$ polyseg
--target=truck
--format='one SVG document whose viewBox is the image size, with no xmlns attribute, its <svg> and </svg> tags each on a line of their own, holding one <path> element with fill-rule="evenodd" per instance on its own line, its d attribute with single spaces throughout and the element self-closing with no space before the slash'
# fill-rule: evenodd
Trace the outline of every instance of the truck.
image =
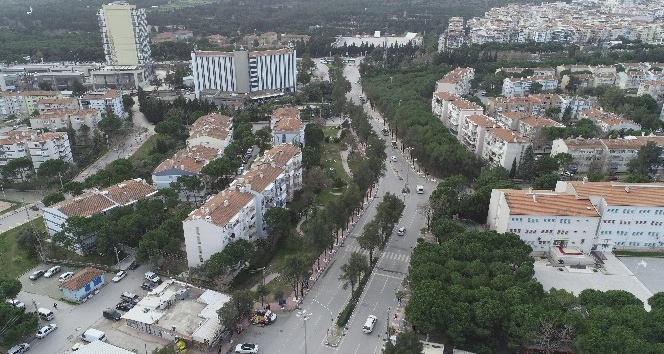
<svg viewBox="0 0 664 354">
<path fill-rule="evenodd" d="M 87 330 L 81 335 L 81 339 L 82 339 L 87 342 L 92 342 L 97 340 L 105 342 L 107 339 L 104 332 L 93 328 L 91 328 Z"/>
<path fill-rule="evenodd" d="M 153 282 L 154 283 L 160 284 L 162 282 L 160 277 L 156 274 L 153 272 L 146 272 L 145 275 L 145 279 Z"/>
</svg>

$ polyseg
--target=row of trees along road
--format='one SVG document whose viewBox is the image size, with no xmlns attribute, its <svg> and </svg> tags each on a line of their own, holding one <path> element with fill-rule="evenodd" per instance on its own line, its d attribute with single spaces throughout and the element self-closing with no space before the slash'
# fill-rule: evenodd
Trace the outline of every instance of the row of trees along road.
<svg viewBox="0 0 664 354">
<path fill-rule="evenodd" d="M 530 255 L 531 249 L 513 233 L 499 234 L 493 231 L 481 232 L 466 232 L 458 229 L 446 235 L 440 244 L 422 243 L 416 247 L 411 257 L 408 279 L 412 292 L 412 298 L 406 306 L 406 316 L 416 329 L 445 344 L 445 353 L 452 353 L 453 348 L 461 348 L 481 354 L 514 351 L 521 347 L 536 349 L 543 353 L 566 352 L 571 350 L 586 354 L 625 353 L 664 353 L 664 293 L 657 293 L 647 301 L 652 309 L 647 313 L 643 303 L 632 294 L 621 290 L 600 291 L 588 289 L 576 296 L 564 290 L 552 289 L 546 293 L 534 276 L 534 261 Z"/>
<path fill-rule="evenodd" d="M 0 347 L 9 348 L 21 341 L 25 336 L 34 334 L 38 324 L 38 319 L 36 313 L 26 311 L 26 307 L 20 308 L 9 304 L 6 300 L 15 299 L 20 291 L 22 286 L 19 280 L 5 277 L 0 277 Z"/>
</svg>

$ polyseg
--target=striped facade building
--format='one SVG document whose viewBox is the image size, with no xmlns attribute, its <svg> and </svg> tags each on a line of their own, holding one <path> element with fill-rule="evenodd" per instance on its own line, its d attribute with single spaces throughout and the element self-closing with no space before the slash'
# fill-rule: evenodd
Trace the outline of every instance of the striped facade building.
<svg viewBox="0 0 664 354">
<path fill-rule="evenodd" d="M 196 97 L 200 98 L 201 91 L 218 91 L 242 93 L 247 93 L 268 90 L 273 90 L 285 92 L 294 92 L 297 86 L 296 53 L 295 49 L 285 49 L 249 52 L 245 50 L 239 50 L 232 52 L 202 51 L 195 51 L 191 53 L 191 60 L 195 86 Z"/>
</svg>

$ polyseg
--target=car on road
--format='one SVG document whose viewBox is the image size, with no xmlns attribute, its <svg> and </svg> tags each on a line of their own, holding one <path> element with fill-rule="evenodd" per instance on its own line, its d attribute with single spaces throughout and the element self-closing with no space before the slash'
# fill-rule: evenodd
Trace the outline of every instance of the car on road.
<svg viewBox="0 0 664 354">
<path fill-rule="evenodd" d="M 363 332 L 367 334 L 371 333 L 372 332 L 377 321 L 377 317 L 373 315 L 369 315 L 362 329 Z"/>
<path fill-rule="evenodd" d="M 122 311 L 128 311 L 134 307 L 134 304 L 131 302 L 124 301 L 122 302 L 121 302 L 116 305 L 116 309 Z"/>
<path fill-rule="evenodd" d="M 112 279 L 112 281 L 116 283 L 120 281 L 125 277 L 127 276 L 127 272 L 124 270 L 120 270 L 122 271 L 117 272 L 115 276 Z"/>
<path fill-rule="evenodd" d="M 55 266 L 53 267 L 52 267 L 45 272 L 44 277 L 49 278 L 58 273 L 61 271 L 61 267 L 59 266 Z"/>
<path fill-rule="evenodd" d="M 34 280 L 36 280 L 43 276 L 46 272 L 46 270 L 38 270 L 34 272 L 29 276 L 29 279 Z"/>
<path fill-rule="evenodd" d="M 397 157 L 395 156 L 391 156 L 390 159 L 392 162 L 396 162 L 397 161 Z"/>
<path fill-rule="evenodd" d="M 59 278 L 59 282 L 64 282 L 72 278 L 74 274 L 74 272 L 66 272 L 62 274 L 61 274 Z"/>
<path fill-rule="evenodd" d="M 19 300 L 17 299 L 7 299 L 6 302 L 14 307 L 19 308 L 25 308 L 25 304 Z"/>
<path fill-rule="evenodd" d="M 235 348 L 235 353 L 246 354 L 253 354 L 258 353 L 259 348 L 257 344 L 247 343 L 240 343 L 242 344 L 238 344 Z"/>
<path fill-rule="evenodd" d="M 116 321 L 120 320 L 122 315 L 116 310 L 108 308 L 109 309 L 104 310 L 103 313 L 103 317 Z"/>
<path fill-rule="evenodd" d="M 397 236 L 404 236 L 406 231 L 405 227 L 402 227 L 397 230 Z"/>
<path fill-rule="evenodd" d="M 418 194 L 424 194 L 424 186 L 422 185 L 417 185 L 416 188 Z"/>
<path fill-rule="evenodd" d="M 57 325 L 55 324 L 50 324 L 48 325 L 43 327 L 39 329 L 36 335 L 37 338 L 42 339 L 46 337 L 49 334 L 57 329 Z"/>
<path fill-rule="evenodd" d="M 22 354 L 28 351 L 30 347 L 30 345 L 26 343 L 22 343 L 10 348 L 7 352 L 7 354 Z"/>
</svg>

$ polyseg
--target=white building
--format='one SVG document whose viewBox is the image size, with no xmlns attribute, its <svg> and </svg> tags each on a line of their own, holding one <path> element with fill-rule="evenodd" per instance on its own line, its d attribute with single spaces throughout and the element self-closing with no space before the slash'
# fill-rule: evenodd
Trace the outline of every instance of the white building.
<svg viewBox="0 0 664 354">
<path fill-rule="evenodd" d="M 67 133 L 63 132 L 51 133 L 41 133 L 31 130 L 15 130 L 0 135 L 0 166 L 5 166 L 9 161 L 21 158 L 26 158 L 32 161 L 35 173 L 44 161 L 52 159 L 61 159 L 69 163 L 73 162 L 70 143 Z"/>
<path fill-rule="evenodd" d="M 525 96 L 530 93 L 532 84 L 537 83 L 541 85 L 541 91 L 554 91 L 558 86 L 558 79 L 554 76 L 529 76 L 531 77 L 519 78 L 506 78 L 503 80 L 502 95 L 509 98 L 514 97 Z"/>
<path fill-rule="evenodd" d="M 560 193 L 567 193 L 581 200 L 589 200 L 601 215 L 601 220 L 598 226 L 592 247 L 604 252 L 610 252 L 614 249 L 647 251 L 664 249 L 664 228 L 664 184 L 658 183 L 645 183 L 641 184 L 631 183 L 606 182 L 566 181 L 559 181 L 555 190 Z"/>
<path fill-rule="evenodd" d="M 49 98 L 53 99 L 62 97 L 61 93 L 56 91 L 25 91 L 21 92 L 0 92 L 0 118 L 5 119 L 12 115 L 20 119 L 26 118 L 39 109 L 38 101 L 44 99 Z"/>
<path fill-rule="evenodd" d="M 467 68 L 459 67 L 449 72 L 441 79 L 437 81 L 435 92 L 446 92 L 461 96 L 470 94 L 471 82 L 474 78 L 474 68 Z"/>
<path fill-rule="evenodd" d="M 125 113 L 122 101 L 122 95 L 120 91 L 113 89 L 108 90 L 91 92 L 78 99 L 81 109 L 93 109 L 98 111 L 102 116 L 109 112 L 115 115 L 121 119 L 125 119 Z"/>
<path fill-rule="evenodd" d="M 484 115 L 471 115 L 466 118 L 463 123 L 459 132 L 459 137 L 460 141 L 466 148 L 477 156 L 481 156 L 484 147 L 484 143 L 488 127 L 489 128 L 493 128 L 497 126 L 496 121 L 491 118 Z"/>
<path fill-rule="evenodd" d="M 282 107 L 275 109 L 271 116 L 270 126 L 273 134 L 273 145 L 290 144 L 303 147 L 305 143 L 304 136 L 304 131 L 305 127 L 300 118 L 300 111 L 295 107 Z"/>
<path fill-rule="evenodd" d="M 284 187 L 286 191 L 286 201 L 291 202 L 296 191 L 302 188 L 302 152 L 299 147 L 289 144 L 281 144 L 265 152 L 263 156 L 255 161 L 254 165 L 266 164 L 278 166 L 284 170 L 286 178 Z"/>
<path fill-rule="evenodd" d="M 212 113 L 207 115 L 199 117 L 192 125 L 190 129 L 190 134 L 187 140 L 187 146 L 193 146 L 198 145 L 213 148 L 222 151 L 232 142 L 232 120 L 230 117 L 216 113 Z"/>
<path fill-rule="evenodd" d="M 572 119 L 579 119 L 578 117 L 581 112 L 587 109 L 593 109 L 600 106 L 599 105 L 597 98 L 592 96 L 587 97 L 581 96 L 561 96 L 562 101 L 561 108 L 561 113 L 561 118 L 567 108 L 569 107 L 570 113 Z"/>
<path fill-rule="evenodd" d="M 215 52 L 195 51 L 191 53 L 191 63 L 195 86 L 196 97 L 201 98 L 201 91 L 211 90 L 218 91 L 225 91 L 237 93 L 247 93 L 259 91 L 272 90 L 287 92 L 296 92 L 297 85 L 296 51 L 287 47 L 286 49 L 249 52 L 245 50 L 237 50 L 233 52 Z"/>
<path fill-rule="evenodd" d="M 664 80 L 650 80 L 648 81 L 644 81 L 640 83 L 637 93 L 637 96 L 639 96 L 647 94 L 651 96 L 659 103 L 664 103 Z"/>
<path fill-rule="evenodd" d="M 588 109 L 580 112 L 578 119 L 591 119 L 603 133 L 607 133 L 611 131 L 630 130 L 638 131 L 642 129 L 639 124 L 627 119 L 621 117 L 615 114 L 596 109 Z"/>
<path fill-rule="evenodd" d="M 135 5 L 131 5 L 121 2 L 116 2 L 105 5 L 98 11 L 97 16 L 102 36 L 105 56 L 108 65 L 132 66 L 152 67 L 151 51 L 149 43 L 149 34 L 145 9 L 138 9 Z"/>
<path fill-rule="evenodd" d="M 502 128 L 487 128 L 487 132 L 485 136 L 482 157 L 486 160 L 493 166 L 501 166 L 509 171 L 514 161 L 519 164 L 522 156 L 527 147 L 531 144 L 530 139 L 521 136 L 510 130 Z"/>
<path fill-rule="evenodd" d="M 444 92 L 434 92 L 432 100 L 432 111 L 454 135 L 458 138 L 459 126 L 462 125 L 466 117 L 473 115 L 481 115 L 484 113 L 482 107 L 457 95 Z"/>
<path fill-rule="evenodd" d="M 134 179 L 125 181 L 107 188 L 103 190 L 93 189 L 79 196 L 61 202 L 51 206 L 42 208 L 46 230 L 51 236 L 63 230 L 66 225 L 67 221 L 70 217 L 89 217 L 93 215 L 105 213 L 114 208 L 121 206 L 127 206 L 133 204 L 142 199 L 150 197 L 156 193 L 156 189 L 141 179 Z M 72 250 L 80 254 L 83 254 L 94 248 L 96 235 L 90 235 L 82 239 L 76 240 L 72 246 Z"/>
<path fill-rule="evenodd" d="M 537 137 L 543 128 L 549 128 L 554 127 L 563 128 L 566 126 L 562 124 L 546 117 L 529 116 L 524 118 L 520 119 L 518 126 L 518 133 L 522 136 L 530 138 L 532 140 Z"/>
<path fill-rule="evenodd" d="M 634 70 L 632 71 L 619 72 L 617 75 L 616 85 L 624 90 L 631 89 L 638 89 L 641 83 L 650 79 L 649 78 L 647 71 Z"/>
<path fill-rule="evenodd" d="M 256 216 L 257 210 L 254 194 L 246 191 L 244 187 L 239 189 L 227 189 L 212 197 L 199 208 L 191 212 L 183 222 L 186 252 L 189 267 L 199 267 L 214 254 L 222 251 L 229 243 L 240 239 L 244 239 L 253 242 L 257 237 L 257 220 Z"/>
<path fill-rule="evenodd" d="M 158 165 L 152 173 L 152 178 L 153 184 L 156 189 L 162 189 L 172 187 L 171 184 L 178 181 L 178 178 L 182 176 L 200 176 L 202 168 L 212 161 L 220 157 L 222 153 L 219 149 L 198 145 L 193 145 L 186 148 L 179 150 L 172 158 L 164 160 L 160 165 Z M 180 196 L 184 198 L 201 196 L 204 192 L 204 190 L 197 192 L 182 190 Z"/>
<path fill-rule="evenodd" d="M 80 132 L 83 125 L 90 127 L 89 134 L 93 132 L 101 118 L 101 114 L 97 110 L 91 109 L 54 109 L 41 112 L 38 116 L 31 117 L 30 122 L 31 128 L 38 130 L 42 129 L 54 132 L 60 129 L 71 129 L 76 132 Z"/>
<path fill-rule="evenodd" d="M 591 252 L 595 236 L 600 220 L 600 215 L 593 204 L 587 199 L 578 199 L 576 196 L 561 192 L 524 190 L 515 190 L 496 189 L 492 191 L 487 220 L 488 227 L 500 233 L 510 232 L 516 234 L 533 249 L 533 254 L 548 255 L 553 247 L 558 253 L 567 254 L 575 254 L 579 251 L 586 255 Z"/>
<path fill-rule="evenodd" d="M 73 110 L 76 109 L 80 109 L 79 101 L 75 98 L 44 98 L 37 101 L 39 113 L 52 110 L 69 109 Z"/>
</svg>

